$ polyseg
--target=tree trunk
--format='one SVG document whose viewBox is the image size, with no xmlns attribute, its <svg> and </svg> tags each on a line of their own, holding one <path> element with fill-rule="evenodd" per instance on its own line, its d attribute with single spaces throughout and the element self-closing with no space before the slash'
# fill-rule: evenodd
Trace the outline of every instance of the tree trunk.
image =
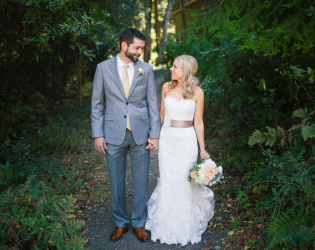
<svg viewBox="0 0 315 250">
<path fill-rule="evenodd" d="M 50 59 L 50 55 L 47 51 L 45 66 L 44 77 L 43 93 L 43 94 L 46 98 L 47 96 L 48 83 L 49 79 L 49 73 Z"/>
<path fill-rule="evenodd" d="M 28 70 L 31 60 L 33 56 L 33 54 L 31 53 L 27 54 L 25 54 L 25 58 L 27 59 L 24 60 L 23 67 L 21 77 L 22 81 L 24 82 L 27 70 Z"/>
<path fill-rule="evenodd" d="M 69 65 L 68 58 L 68 52 L 67 48 L 68 44 L 68 37 L 66 36 L 64 40 L 64 51 L 63 56 L 62 71 L 62 94 L 65 91 L 67 83 L 68 69 L 68 63 Z"/>
<path fill-rule="evenodd" d="M 157 1 L 158 0 L 154 0 L 155 16 L 155 28 L 156 32 L 157 48 L 158 53 L 159 51 L 159 50 L 161 43 L 160 31 L 160 27 L 158 17 Z"/>
<path fill-rule="evenodd" d="M 183 29 L 186 29 L 187 28 L 186 23 L 185 15 L 184 8 L 184 0 L 181 0 L 182 10 L 182 17 L 183 25 Z"/>
<path fill-rule="evenodd" d="M 77 53 L 77 79 L 76 77 L 77 83 L 77 99 L 79 107 L 82 107 L 81 89 L 81 57 L 80 53 Z"/>
<path fill-rule="evenodd" d="M 152 4 L 152 0 L 148 0 L 147 12 L 145 16 L 146 22 L 146 29 L 147 37 L 145 46 L 144 51 L 144 61 L 148 63 L 150 59 L 151 43 L 151 22 Z"/>
<path fill-rule="evenodd" d="M 165 17 L 164 22 L 163 34 L 161 42 L 161 45 L 158 56 L 156 63 L 156 65 L 159 65 L 163 60 L 163 54 L 165 47 L 166 40 L 167 30 L 169 24 L 171 9 L 173 2 L 173 0 L 168 0 L 168 3 Z"/>
<path fill-rule="evenodd" d="M 56 69 L 54 62 L 52 64 L 52 82 L 54 97 L 53 95 L 53 100 L 56 102 L 58 99 L 57 94 L 58 96 L 58 88 L 56 82 L 56 72 L 55 67 Z"/>
</svg>

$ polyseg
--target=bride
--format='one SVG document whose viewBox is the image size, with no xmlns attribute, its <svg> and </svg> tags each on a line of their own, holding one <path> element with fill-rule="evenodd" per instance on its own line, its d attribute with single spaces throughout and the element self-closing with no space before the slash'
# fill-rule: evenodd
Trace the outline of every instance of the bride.
<svg viewBox="0 0 315 250">
<path fill-rule="evenodd" d="M 158 238 L 161 243 L 186 245 L 189 241 L 192 244 L 200 242 L 202 233 L 207 229 L 208 221 L 212 218 L 214 211 L 214 196 L 212 190 L 193 181 L 190 183 L 188 179 L 189 173 L 193 163 L 197 161 L 198 153 L 197 137 L 199 144 L 201 158 L 211 158 L 205 149 L 203 115 L 204 101 L 204 93 L 202 89 L 197 86 L 199 80 L 194 76 L 197 72 L 198 66 L 196 59 L 188 55 L 181 55 L 174 60 L 173 65 L 170 69 L 172 73 L 171 77 L 172 81 L 164 84 L 162 90 L 160 113 L 161 121 L 163 125 L 161 130 L 158 155 L 160 176 L 157 186 L 147 204 L 148 210 L 148 217 L 146 222 L 145 229 L 151 231 L 151 239 L 155 242 Z"/>
</svg>

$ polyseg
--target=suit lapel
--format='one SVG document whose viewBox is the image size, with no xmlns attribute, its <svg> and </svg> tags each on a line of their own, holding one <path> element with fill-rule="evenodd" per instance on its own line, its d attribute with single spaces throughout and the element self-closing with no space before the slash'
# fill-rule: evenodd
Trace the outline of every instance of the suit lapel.
<svg viewBox="0 0 315 250">
<path fill-rule="evenodd" d="M 116 81 L 115 81 L 119 88 L 124 98 L 127 99 L 124 91 L 122 82 L 119 75 L 117 67 L 117 55 L 112 61 L 110 65 L 110 68 L 114 76 Z M 129 95 L 130 97 L 130 94 Z"/>
<path fill-rule="evenodd" d="M 133 80 L 131 86 L 131 88 L 129 94 L 128 98 L 129 97 L 130 97 L 132 93 L 139 78 L 139 77 L 143 77 L 143 75 L 140 75 L 136 78 L 135 78 L 137 74 L 137 71 L 140 67 L 140 63 L 138 62 L 136 62 L 134 67 L 134 71 Z"/>
</svg>

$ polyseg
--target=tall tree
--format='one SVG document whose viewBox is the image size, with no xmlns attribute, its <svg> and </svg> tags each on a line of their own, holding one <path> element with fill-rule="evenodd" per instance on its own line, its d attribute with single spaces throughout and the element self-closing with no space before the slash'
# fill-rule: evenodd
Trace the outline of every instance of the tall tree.
<svg viewBox="0 0 315 250">
<path fill-rule="evenodd" d="M 171 8 L 174 1 L 175 0 L 168 0 L 168 3 L 166 12 L 165 16 L 164 21 L 163 35 L 161 41 L 161 46 L 159 50 L 158 59 L 157 57 L 156 65 L 159 65 L 163 60 L 163 54 L 165 47 L 166 38 L 167 32 L 168 27 L 170 18 Z"/>
<path fill-rule="evenodd" d="M 181 0 L 182 14 L 183 29 L 186 29 L 187 28 L 186 23 L 185 15 L 184 6 L 184 0 Z"/>
<path fill-rule="evenodd" d="M 47 96 L 47 92 L 49 79 L 49 75 L 50 61 L 50 54 L 48 53 L 46 53 L 46 59 L 44 73 L 43 85 L 43 89 L 42 93 L 43 93 L 46 98 Z"/>
<path fill-rule="evenodd" d="M 155 16 L 155 27 L 156 33 L 157 47 L 158 53 L 161 45 L 160 27 L 160 26 L 158 18 L 158 13 L 157 0 L 154 0 Z"/>
<path fill-rule="evenodd" d="M 145 16 L 146 22 L 146 31 L 147 37 L 145 46 L 144 51 L 144 60 L 145 62 L 149 62 L 151 54 L 150 55 L 151 49 L 151 22 L 152 4 L 152 0 L 147 0 L 147 11 Z"/>
<path fill-rule="evenodd" d="M 81 55 L 79 51 L 77 54 L 77 75 L 76 79 L 77 83 L 77 98 L 78 106 L 81 107 L 82 105 L 81 88 Z"/>
</svg>

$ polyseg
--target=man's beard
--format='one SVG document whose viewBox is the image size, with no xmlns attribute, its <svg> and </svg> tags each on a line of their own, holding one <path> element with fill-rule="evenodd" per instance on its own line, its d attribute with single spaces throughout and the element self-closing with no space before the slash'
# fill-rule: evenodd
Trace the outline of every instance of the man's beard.
<svg viewBox="0 0 315 250">
<path fill-rule="evenodd" d="M 128 48 L 127 49 L 125 53 L 125 56 L 131 60 L 131 61 L 136 62 L 138 61 L 138 58 L 134 58 L 133 56 L 134 54 L 129 53 Z"/>
</svg>

